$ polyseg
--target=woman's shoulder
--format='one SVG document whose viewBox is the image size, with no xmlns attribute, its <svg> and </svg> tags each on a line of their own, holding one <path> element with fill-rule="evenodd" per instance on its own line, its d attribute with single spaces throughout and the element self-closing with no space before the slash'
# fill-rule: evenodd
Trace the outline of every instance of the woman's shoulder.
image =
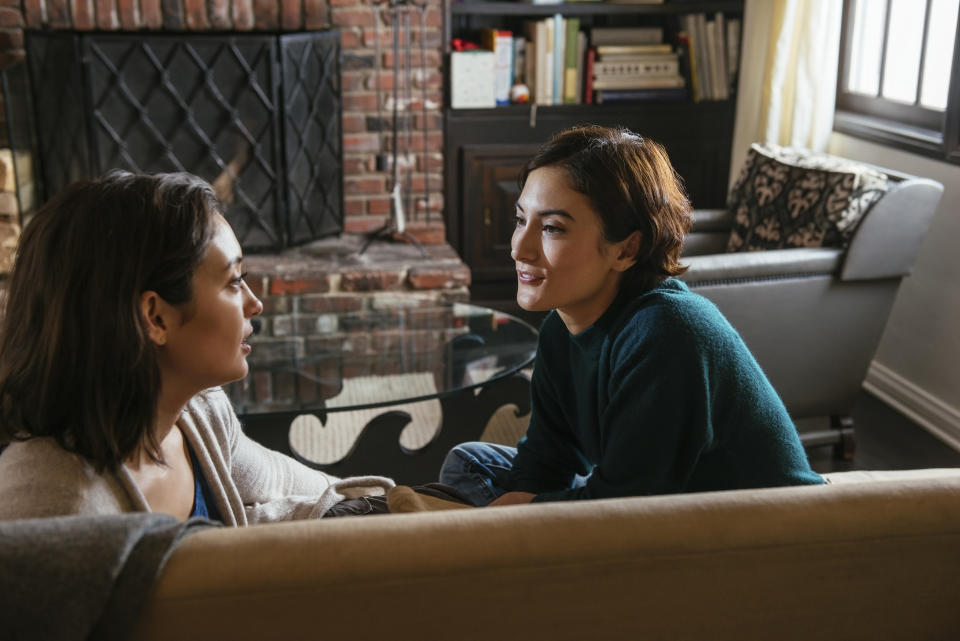
<svg viewBox="0 0 960 641">
<path fill-rule="evenodd" d="M 710 300 L 690 290 L 685 283 L 671 278 L 633 298 L 625 305 L 620 317 L 621 325 L 652 325 L 659 328 L 668 329 L 694 324 L 714 324 L 723 318 L 718 309 Z"/>
<path fill-rule="evenodd" d="M 634 349 L 639 342 L 657 343 L 665 347 L 686 343 L 693 345 L 702 345 L 714 342 L 718 337 L 726 335 L 733 331 L 729 324 L 715 305 L 704 297 L 692 291 L 683 283 L 675 279 L 668 279 L 659 285 L 631 299 L 624 305 L 616 323 L 613 344 L 620 349 Z"/>
<path fill-rule="evenodd" d="M 132 508 L 120 482 L 110 472 L 98 472 L 80 456 L 63 448 L 51 437 L 36 437 L 11 443 L 0 456 L 0 519 L 13 518 L 33 518 L 80 514 L 107 514 L 128 511 Z"/>
</svg>

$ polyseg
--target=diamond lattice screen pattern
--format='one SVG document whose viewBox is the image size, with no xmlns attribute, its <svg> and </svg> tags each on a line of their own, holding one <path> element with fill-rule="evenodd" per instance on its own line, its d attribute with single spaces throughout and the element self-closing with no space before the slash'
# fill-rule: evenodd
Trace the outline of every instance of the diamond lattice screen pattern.
<svg viewBox="0 0 960 641">
<path fill-rule="evenodd" d="M 225 203 L 227 216 L 246 251 L 273 250 L 342 231 L 342 156 L 339 78 L 339 39 L 336 31 L 282 36 L 180 36 L 39 34 L 28 39 L 34 102 L 49 108 L 37 110 L 38 151 L 43 169 L 42 200 L 72 181 L 117 167 L 139 172 L 189 171 L 214 183 Z M 37 80 L 53 69 L 80 66 L 81 70 L 54 86 Z"/>
</svg>

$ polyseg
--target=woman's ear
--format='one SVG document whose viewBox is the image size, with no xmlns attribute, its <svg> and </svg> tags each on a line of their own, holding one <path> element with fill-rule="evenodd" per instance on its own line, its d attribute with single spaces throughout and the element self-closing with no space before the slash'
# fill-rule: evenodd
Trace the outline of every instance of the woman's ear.
<svg viewBox="0 0 960 641">
<path fill-rule="evenodd" d="M 639 251 L 642 237 L 641 232 L 638 230 L 633 232 L 625 239 L 618 244 L 618 251 L 615 266 L 617 270 L 622 272 L 627 270 L 635 264 L 637 260 L 637 255 Z"/>
<path fill-rule="evenodd" d="M 147 291 L 141 294 L 140 309 L 149 337 L 156 345 L 161 346 L 166 344 L 171 322 L 170 313 L 172 309 L 155 291 Z"/>
</svg>

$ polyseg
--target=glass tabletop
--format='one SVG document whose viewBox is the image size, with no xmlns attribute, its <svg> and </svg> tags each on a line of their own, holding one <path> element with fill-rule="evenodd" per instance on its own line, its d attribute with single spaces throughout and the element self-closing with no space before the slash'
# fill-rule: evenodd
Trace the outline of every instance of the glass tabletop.
<svg viewBox="0 0 960 641">
<path fill-rule="evenodd" d="M 366 310 L 326 314 L 322 319 L 302 329 L 294 318 L 291 327 L 307 330 L 280 336 L 251 336 L 250 372 L 246 378 L 225 387 L 238 415 L 248 415 L 301 410 L 331 412 L 373 408 L 436 399 L 493 383 L 531 365 L 537 348 L 537 330 L 517 317 L 492 309 L 466 304 L 398 297 L 381 301 Z"/>
</svg>

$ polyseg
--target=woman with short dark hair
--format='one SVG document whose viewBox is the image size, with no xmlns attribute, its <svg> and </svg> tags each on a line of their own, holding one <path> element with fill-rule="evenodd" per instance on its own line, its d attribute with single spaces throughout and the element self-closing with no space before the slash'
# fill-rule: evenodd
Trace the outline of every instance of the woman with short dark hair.
<svg viewBox="0 0 960 641">
<path fill-rule="evenodd" d="M 481 443 L 465 443 L 450 452 L 441 471 L 440 482 L 453 486 L 478 505 L 613 497 L 820 483 L 824 481 L 811 470 L 793 424 L 783 404 L 736 331 L 713 305 L 674 277 L 686 271 L 678 262 L 684 237 L 691 223 L 689 202 L 662 146 L 626 130 L 588 126 L 557 133 L 521 172 L 511 255 L 517 268 L 519 306 L 529 311 L 551 311 L 542 324 L 532 380 L 530 425 L 517 448 Z"/>
<path fill-rule="evenodd" d="M 251 319 L 263 306 L 244 281 L 241 250 L 209 184 L 189 174 L 136 175 L 116 170 L 100 179 L 72 184 L 38 211 L 23 232 L 9 287 L 0 333 L 0 445 L 7 445 L 0 458 L 0 519 L 158 510 L 179 517 L 208 516 L 232 525 L 337 514 L 347 498 L 381 493 L 394 485 L 388 478 L 370 477 L 339 480 L 258 445 L 244 435 L 221 385 L 247 375 Z M 343 513 L 357 513 L 356 504 Z"/>
</svg>

